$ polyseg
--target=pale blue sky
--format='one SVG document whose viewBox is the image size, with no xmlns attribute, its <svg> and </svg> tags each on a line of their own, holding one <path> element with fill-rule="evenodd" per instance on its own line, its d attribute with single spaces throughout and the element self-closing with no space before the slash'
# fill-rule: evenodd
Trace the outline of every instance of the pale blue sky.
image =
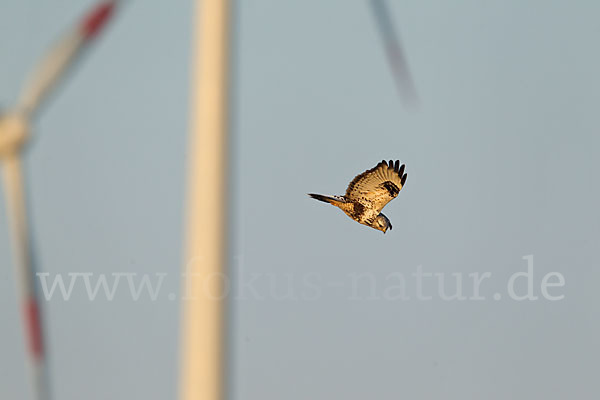
<svg viewBox="0 0 600 400">
<path fill-rule="evenodd" d="M 596 377 L 600 330 L 596 284 L 599 280 L 600 196 L 594 173 L 599 148 L 600 58 L 596 49 L 600 32 L 597 3 L 582 1 L 392 1 L 393 17 L 399 27 L 420 100 L 420 108 L 405 111 L 397 95 L 366 0 L 306 1 L 249 0 L 238 2 L 233 144 L 232 269 L 236 281 L 231 320 L 231 398 L 238 400 L 287 399 L 471 399 L 592 398 L 598 395 Z M 110 302 L 101 295 L 91 302 L 80 284 L 68 302 L 56 297 L 44 303 L 54 392 L 59 399 L 175 399 L 177 372 L 177 351 L 185 158 L 189 109 L 191 2 L 130 1 L 34 123 L 34 141 L 26 160 L 39 271 L 52 274 L 85 273 L 166 273 L 158 298 L 133 301 L 124 285 Z M 56 36 L 94 2 L 86 0 L 6 0 L 0 14 L 0 105 L 12 104 L 29 69 Z M 350 178 L 384 159 L 398 158 L 407 164 L 408 182 L 398 197 L 384 209 L 395 229 L 385 235 L 353 222 L 336 209 L 308 198 L 306 192 L 342 194 Z M 2 197 L 0 205 L 0 398 L 26 398 L 24 350 Z M 471 296 L 468 273 L 492 273 L 481 289 L 484 301 L 442 301 L 433 279 L 423 287 L 434 299 L 419 302 L 412 276 L 420 266 L 426 272 L 464 275 L 463 290 Z M 533 254 L 536 302 L 508 299 L 506 284 L 512 274 L 526 270 L 525 255 Z M 564 275 L 565 286 L 551 291 L 566 298 L 554 302 L 541 298 L 540 281 L 550 271 Z M 409 301 L 384 298 L 393 273 L 405 276 Z M 367 284 L 354 292 L 353 275 L 365 272 L 377 282 L 374 300 Z"/>
</svg>

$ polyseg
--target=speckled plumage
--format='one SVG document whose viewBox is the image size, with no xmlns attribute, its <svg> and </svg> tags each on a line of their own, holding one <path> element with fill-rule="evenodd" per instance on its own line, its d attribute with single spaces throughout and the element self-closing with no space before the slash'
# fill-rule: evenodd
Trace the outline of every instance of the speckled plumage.
<svg viewBox="0 0 600 400">
<path fill-rule="evenodd" d="M 404 164 L 400 166 L 399 160 L 386 162 L 385 159 L 373 168 L 364 172 L 353 179 L 348 186 L 344 196 L 328 196 L 310 193 L 309 196 L 317 200 L 329 203 L 339 208 L 351 218 L 360 223 L 386 233 L 387 229 L 393 229 L 390 221 L 381 211 L 387 204 L 397 196 L 404 185 L 407 177 Z"/>
</svg>

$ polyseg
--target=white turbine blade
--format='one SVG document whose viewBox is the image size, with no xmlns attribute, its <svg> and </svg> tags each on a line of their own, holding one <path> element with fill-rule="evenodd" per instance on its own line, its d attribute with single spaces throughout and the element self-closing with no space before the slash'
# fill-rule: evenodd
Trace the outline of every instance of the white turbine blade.
<svg viewBox="0 0 600 400">
<path fill-rule="evenodd" d="M 370 3 L 384 46 L 391 71 L 399 93 L 406 105 L 416 105 L 418 98 L 414 83 L 409 69 L 407 60 L 403 51 L 399 35 L 389 14 L 389 10 L 385 0 L 371 0 Z"/>
<path fill-rule="evenodd" d="M 23 182 L 21 161 L 19 156 L 16 154 L 6 155 L 1 159 L 2 173 L 4 184 L 4 189 L 13 250 L 13 255 L 17 269 L 17 275 L 19 283 L 19 292 L 26 299 L 31 292 L 33 288 L 30 276 L 31 269 L 29 246 L 29 240 L 27 228 L 26 207 Z"/>
<path fill-rule="evenodd" d="M 28 228 L 25 193 L 24 188 L 21 161 L 17 151 L 5 155 L 0 158 L 11 237 L 13 251 L 12 252 L 15 263 L 15 273 L 18 285 L 17 290 L 21 305 L 28 349 L 29 363 L 32 378 L 31 382 L 34 395 L 36 399 L 49 399 L 49 392 L 45 364 L 42 327 L 39 306 L 34 288 L 34 269 L 32 263 L 30 238 Z"/>
<path fill-rule="evenodd" d="M 26 115 L 34 114 L 50 90 L 62 76 L 75 59 L 77 55 L 101 30 L 112 14 L 117 0 L 101 1 L 92 11 L 85 16 L 76 28 L 65 34 L 47 54 L 41 62 L 34 70 L 32 75 L 23 89 L 18 105 L 18 110 Z"/>
<path fill-rule="evenodd" d="M 32 76 L 25 86 L 18 104 L 17 109 L 25 114 L 33 114 L 49 90 L 57 81 L 61 74 L 66 70 L 82 42 L 81 38 L 77 35 L 70 34 L 65 37 L 58 43 L 54 47 L 42 62 L 34 71 Z"/>
</svg>

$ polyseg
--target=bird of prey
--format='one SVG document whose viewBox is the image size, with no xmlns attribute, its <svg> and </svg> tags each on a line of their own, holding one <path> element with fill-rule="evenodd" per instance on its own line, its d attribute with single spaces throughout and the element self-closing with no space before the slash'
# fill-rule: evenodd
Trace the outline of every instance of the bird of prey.
<svg viewBox="0 0 600 400">
<path fill-rule="evenodd" d="M 407 177 L 404 164 L 400 165 L 399 160 L 387 162 L 383 160 L 374 167 L 355 177 L 349 184 L 344 196 L 329 196 L 311 193 L 307 194 L 312 198 L 331 204 L 339 208 L 351 218 L 359 223 L 381 231 L 385 234 L 388 229 L 392 229 L 391 221 L 380 211 L 397 196 L 404 185 Z"/>
</svg>

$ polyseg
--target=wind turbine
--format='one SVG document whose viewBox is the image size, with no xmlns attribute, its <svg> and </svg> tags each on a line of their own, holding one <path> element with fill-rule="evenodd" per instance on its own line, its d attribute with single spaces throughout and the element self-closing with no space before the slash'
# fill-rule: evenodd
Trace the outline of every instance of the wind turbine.
<svg viewBox="0 0 600 400">
<path fill-rule="evenodd" d="M 22 308 L 24 325 L 27 338 L 32 388 L 36 399 L 49 399 L 50 395 L 44 352 L 44 340 L 40 312 L 39 299 L 35 289 L 31 242 L 27 217 L 27 212 L 21 156 L 28 141 L 31 121 L 36 117 L 41 105 L 56 84 L 65 74 L 76 58 L 99 33 L 113 13 L 118 0 L 105 0 L 99 2 L 79 23 L 75 28 L 67 32 L 44 57 L 34 70 L 30 78 L 26 83 L 15 108 L 4 114 L 0 113 L 0 160 L 12 246 L 18 294 Z"/>
<path fill-rule="evenodd" d="M 218 278 L 226 277 L 226 267 L 228 239 L 226 206 L 228 206 L 229 167 L 230 93 L 231 76 L 232 8 L 236 3 L 231 0 L 196 0 L 193 46 L 194 60 L 194 74 L 191 85 L 192 113 L 190 128 L 185 258 L 184 275 L 185 281 L 185 297 L 181 303 L 181 357 L 179 399 L 184 400 L 220 400 L 226 397 L 225 356 L 226 308 L 224 304 L 224 282 Z M 416 93 L 397 33 L 390 17 L 385 0 L 370 0 L 373 11 L 396 83 L 403 100 L 410 103 L 416 100 Z"/>
</svg>

